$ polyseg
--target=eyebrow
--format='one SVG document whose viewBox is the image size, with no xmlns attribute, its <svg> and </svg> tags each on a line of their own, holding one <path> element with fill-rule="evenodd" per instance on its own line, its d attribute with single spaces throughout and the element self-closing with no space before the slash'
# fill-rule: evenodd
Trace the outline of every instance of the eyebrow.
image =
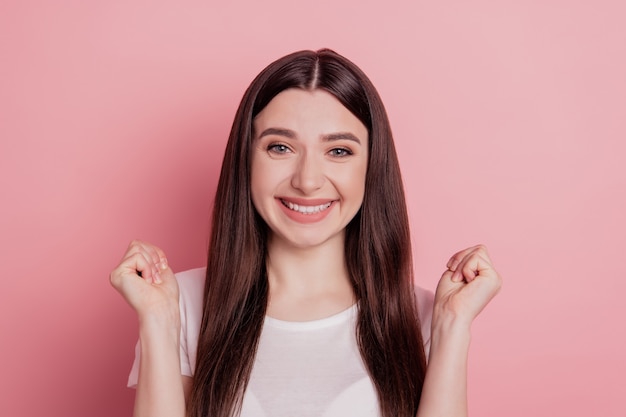
<svg viewBox="0 0 626 417">
<path fill-rule="evenodd" d="M 361 143 L 360 139 L 352 133 L 348 132 L 338 132 L 334 133 L 322 135 L 322 140 L 330 142 L 338 140 L 348 140 L 356 142 L 360 145 Z M 297 139 L 297 136 L 295 132 L 289 129 L 277 128 L 267 128 L 259 135 L 259 139 L 265 136 L 273 135 L 282 136 L 291 139 Z"/>
<path fill-rule="evenodd" d="M 288 129 L 276 128 L 266 128 L 258 137 L 259 139 L 265 136 L 274 135 L 279 136 L 283 136 L 291 139 L 295 139 L 296 135 L 294 131 Z"/>
</svg>

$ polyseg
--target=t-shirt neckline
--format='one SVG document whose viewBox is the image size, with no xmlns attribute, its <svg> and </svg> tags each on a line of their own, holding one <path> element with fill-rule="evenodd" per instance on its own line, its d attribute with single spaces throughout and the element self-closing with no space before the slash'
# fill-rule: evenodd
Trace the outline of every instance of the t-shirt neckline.
<svg viewBox="0 0 626 417">
<path fill-rule="evenodd" d="M 319 319 L 307 321 L 288 321 L 275 318 L 265 315 L 265 325 L 286 330 L 313 330 L 337 325 L 343 323 L 351 318 L 356 314 L 357 308 L 357 304 L 353 304 L 353 305 L 342 311 L 327 317 Z"/>
</svg>

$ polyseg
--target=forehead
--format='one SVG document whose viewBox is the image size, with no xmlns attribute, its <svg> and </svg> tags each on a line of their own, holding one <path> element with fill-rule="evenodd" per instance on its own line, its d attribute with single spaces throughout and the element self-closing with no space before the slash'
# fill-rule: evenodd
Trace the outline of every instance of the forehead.
<svg viewBox="0 0 626 417">
<path fill-rule="evenodd" d="M 350 132 L 362 139 L 367 139 L 368 134 L 367 129 L 340 101 L 331 94 L 323 90 L 288 89 L 275 96 L 268 104 L 255 118 L 253 122 L 255 132 L 260 132 L 268 128 L 284 128 L 307 134 L 325 134 L 339 132 Z"/>
</svg>

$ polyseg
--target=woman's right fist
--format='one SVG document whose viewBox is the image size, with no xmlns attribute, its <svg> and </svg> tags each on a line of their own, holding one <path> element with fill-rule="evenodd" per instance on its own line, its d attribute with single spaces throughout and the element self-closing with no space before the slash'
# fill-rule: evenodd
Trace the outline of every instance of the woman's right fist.
<svg viewBox="0 0 626 417">
<path fill-rule="evenodd" d="M 131 242 L 119 265 L 110 273 L 110 281 L 113 287 L 122 295 L 132 308 L 136 310 L 139 315 L 178 312 L 178 286 L 172 271 L 168 265 L 166 256 L 160 248 L 145 242 L 136 240 Z"/>
</svg>

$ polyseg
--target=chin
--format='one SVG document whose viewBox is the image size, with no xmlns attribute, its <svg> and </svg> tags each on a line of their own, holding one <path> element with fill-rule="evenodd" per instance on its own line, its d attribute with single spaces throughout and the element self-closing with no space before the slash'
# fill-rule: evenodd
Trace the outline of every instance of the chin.
<svg viewBox="0 0 626 417">
<path fill-rule="evenodd" d="M 301 234 L 287 236 L 283 235 L 279 237 L 275 235 L 275 239 L 282 241 L 282 245 L 298 249 L 312 249 L 324 246 L 326 245 L 339 244 L 343 245 L 343 238 L 344 234 L 340 233 L 332 235 L 323 235 Z"/>
</svg>

